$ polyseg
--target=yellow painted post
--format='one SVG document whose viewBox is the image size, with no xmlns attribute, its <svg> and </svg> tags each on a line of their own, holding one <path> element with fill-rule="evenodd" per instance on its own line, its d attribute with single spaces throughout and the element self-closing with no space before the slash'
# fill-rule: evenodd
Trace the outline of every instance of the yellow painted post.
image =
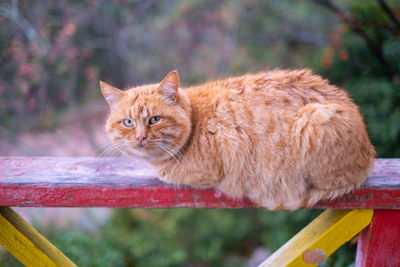
<svg viewBox="0 0 400 267">
<path fill-rule="evenodd" d="M 335 251 L 343 244 L 351 239 L 371 222 L 373 214 L 373 210 L 326 210 L 306 227 L 292 238 L 265 261 L 258 266 L 264 267 L 277 267 L 290 266 L 294 267 L 311 266 L 316 266 L 320 263 Z"/>
<path fill-rule="evenodd" d="M 11 208 L 4 207 L 0 207 L 0 244 L 5 248 L 26 266 L 67 266 L 77 266 L 71 261 L 60 251 L 41 235 L 28 223 Z"/>
</svg>

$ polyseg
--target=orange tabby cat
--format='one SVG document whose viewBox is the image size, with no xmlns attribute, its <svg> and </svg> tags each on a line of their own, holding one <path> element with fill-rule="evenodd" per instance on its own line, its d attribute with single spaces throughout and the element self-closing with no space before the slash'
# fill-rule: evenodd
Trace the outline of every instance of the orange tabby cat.
<svg viewBox="0 0 400 267">
<path fill-rule="evenodd" d="M 224 79 L 184 89 L 179 88 L 179 79 L 177 71 L 170 72 L 161 83 L 141 86 L 122 91 L 101 81 L 102 93 L 112 109 L 106 124 L 108 135 L 117 148 L 129 155 L 145 159 L 155 167 L 161 179 L 168 183 L 189 185 L 198 188 L 217 188 L 231 197 L 240 198 L 246 196 L 259 205 L 272 210 L 310 207 L 322 199 L 329 199 L 343 194 L 361 185 L 366 178 L 374 162 L 375 152 L 370 142 L 360 113 L 346 92 L 334 86 L 308 70 L 277 70 Z"/>
</svg>

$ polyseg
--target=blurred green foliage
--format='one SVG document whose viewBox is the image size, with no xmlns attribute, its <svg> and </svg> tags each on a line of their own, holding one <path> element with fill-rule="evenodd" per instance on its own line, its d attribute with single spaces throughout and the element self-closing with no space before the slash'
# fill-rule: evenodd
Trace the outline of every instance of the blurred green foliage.
<svg viewBox="0 0 400 267">
<path fill-rule="evenodd" d="M 35 226 L 39 232 L 43 233 L 50 241 L 79 266 L 245 266 L 247 259 L 256 247 L 263 246 L 272 251 L 280 247 L 280 245 L 300 230 L 317 215 L 320 211 L 273 212 L 261 210 L 176 209 L 157 209 L 153 210 L 143 209 L 115 209 L 112 218 L 95 233 L 85 233 L 75 228 L 64 231 L 54 225 L 50 227 Z M 16 261 L 5 255 L 7 266 L 16 266 Z"/>
<path fill-rule="evenodd" d="M 334 83 L 348 90 L 364 115 L 372 142 L 376 147 L 379 157 L 400 157 L 400 53 L 399 28 L 395 20 L 400 21 L 400 6 L 398 1 L 386 1 L 396 20 L 376 0 L 354 1 L 258 1 L 113 1 L 93 1 L 85 3 L 77 1 L 64 1 L 56 4 L 51 1 L 30 2 L 24 1 L 19 2 L 19 10 L 34 27 L 41 38 L 29 40 L 29 27 L 23 32 L 15 19 L 0 12 L 0 60 L 7 63 L 0 66 L 0 113 L 0 124 L 11 129 L 25 116 L 40 116 L 66 105 L 72 105 L 96 94 L 98 77 L 113 82 L 116 86 L 158 80 L 171 69 L 178 68 L 184 82 L 190 83 L 230 74 L 241 73 L 277 67 L 310 67 Z M 80 266 L 243 266 L 255 248 L 262 246 L 271 252 L 279 247 L 317 215 L 318 211 L 276 212 L 258 210 L 207 210 L 187 209 L 159 210 L 115 210 L 111 220 L 94 233 L 90 234 L 74 230 L 64 232 L 56 227 L 41 230 L 55 245 Z M 326 266 L 349 266 L 354 260 L 354 245 L 347 244 L 321 265 Z M 0 252 L 3 262 L 13 265 L 13 261 L 5 252 Z M 49 49 L 46 53 L 40 53 L 41 39 Z"/>
</svg>

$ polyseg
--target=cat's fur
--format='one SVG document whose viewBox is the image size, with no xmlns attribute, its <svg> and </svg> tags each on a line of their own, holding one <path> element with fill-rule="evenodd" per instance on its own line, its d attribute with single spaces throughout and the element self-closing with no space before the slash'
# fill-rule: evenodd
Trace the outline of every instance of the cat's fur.
<svg viewBox="0 0 400 267">
<path fill-rule="evenodd" d="M 161 83 L 141 86 L 122 91 L 101 82 L 102 92 L 111 107 L 111 113 L 105 126 L 112 142 L 126 154 L 143 158 L 154 166 L 162 180 L 168 183 L 189 185 L 198 188 L 214 187 L 234 198 L 246 196 L 259 205 L 271 209 L 295 209 L 312 206 L 320 200 L 336 197 L 360 186 L 365 180 L 374 162 L 375 152 L 369 140 L 363 120 L 356 106 L 346 92 L 330 84 L 309 70 L 277 70 L 224 79 L 184 89 L 180 88 L 177 71 L 170 72 Z M 122 124 L 122 119 L 130 119 L 136 123 L 135 127 L 127 127 Z M 147 124 L 152 116 L 161 116 L 160 121 L 152 125 Z M 142 146 L 139 140 L 145 138 Z"/>
</svg>

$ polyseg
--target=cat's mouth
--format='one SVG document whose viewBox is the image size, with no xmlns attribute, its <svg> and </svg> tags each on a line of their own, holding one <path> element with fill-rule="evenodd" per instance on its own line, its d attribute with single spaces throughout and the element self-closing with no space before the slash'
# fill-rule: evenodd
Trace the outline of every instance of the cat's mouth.
<svg viewBox="0 0 400 267">
<path fill-rule="evenodd" d="M 142 156 L 142 157 L 149 153 L 150 153 L 151 147 L 149 144 L 143 142 L 139 143 L 135 143 L 128 140 L 124 140 L 123 143 L 122 149 L 126 154 L 134 156 Z"/>
<path fill-rule="evenodd" d="M 149 148 L 148 145 L 144 144 L 145 143 L 140 143 L 139 145 L 138 143 L 137 149 L 142 150 L 140 151 L 144 150 L 147 150 Z"/>
<path fill-rule="evenodd" d="M 134 149 L 140 151 L 145 151 L 150 149 L 152 147 L 148 144 L 143 142 L 139 143 L 137 143 L 131 146 Z"/>
<path fill-rule="evenodd" d="M 176 147 L 169 144 L 173 141 L 167 141 L 163 142 L 158 140 L 147 140 L 143 142 L 135 142 L 127 140 L 124 140 L 124 152 L 128 155 L 150 160 L 156 158 L 176 157 L 175 155 L 176 153 L 180 154 L 180 153 Z"/>
<path fill-rule="evenodd" d="M 144 145 L 139 145 L 135 146 L 125 146 L 124 153 L 130 156 L 139 157 L 145 159 L 146 159 L 149 157 L 151 157 L 152 152 L 150 148 L 148 146 Z"/>
</svg>

